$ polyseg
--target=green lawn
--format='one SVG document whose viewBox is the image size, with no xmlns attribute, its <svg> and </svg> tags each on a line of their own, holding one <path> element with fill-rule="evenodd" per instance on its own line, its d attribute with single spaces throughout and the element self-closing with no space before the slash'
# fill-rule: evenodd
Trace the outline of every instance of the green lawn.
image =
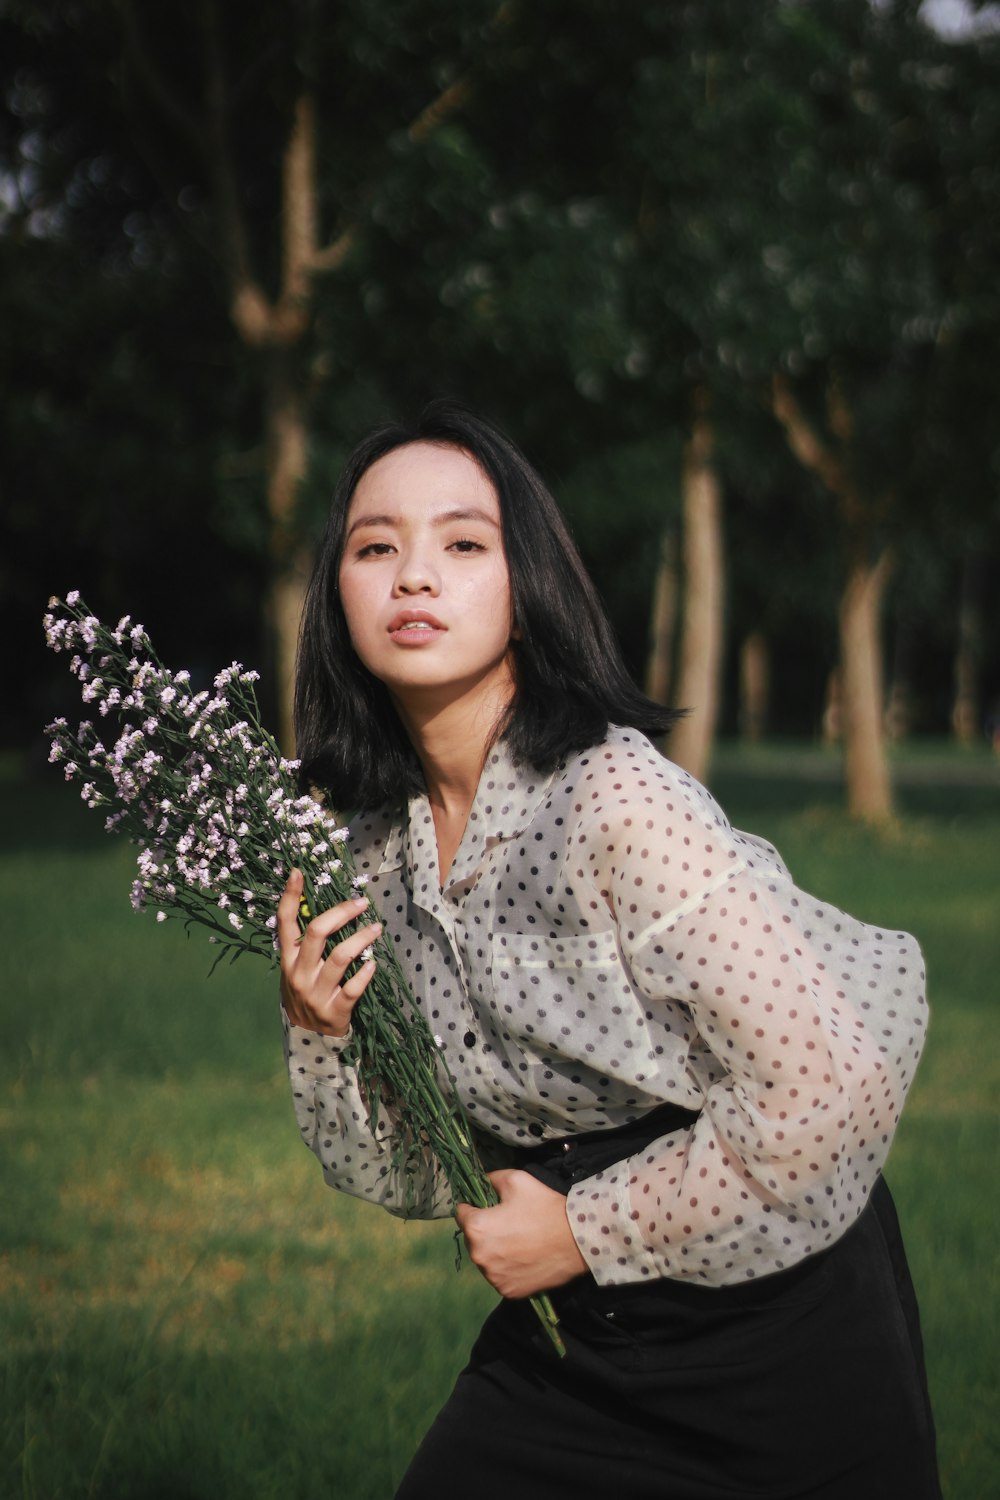
<svg viewBox="0 0 1000 1500">
<path fill-rule="evenodd" d="M 29 783 L 10 770 L 0 782 L 0 890 L 7 934 L 0 977 L 0 1344 L 0 1495 L 45 1500 L 256 1500 L 260 1497 L 387 1500 L 422 1430 L 447 1391 L 492 1294 L 468 1266 L 455 1275 L 450 1225 L 405 1225 L 328 1191 L 296 1135 L 281 1070 L 273 974 L 249 960 L 206 980 L 209 952 L 204 940 L 133 917 L 128 907 L 131 851 L 109 840 L 55 775 Z M 774 747 L 747 758 L 720 753 L 712 784 L 735 822 L 773 837 L 801 884 L 867 918 L 918 932 L 931 971 L 932 1035 L 889 1166 L 923 1309 L 947 1500 L 980 1500 L 997 1492 L 1000 1466 L 996 1433 L 998 1065 L 995 1011 L 1000 885 L 1000 765 L 943 751 L 901 761 L 902 823 L 889 837 L 850 828 L 839 815 L 835 765 L 821 755 Z"/>
</svg>

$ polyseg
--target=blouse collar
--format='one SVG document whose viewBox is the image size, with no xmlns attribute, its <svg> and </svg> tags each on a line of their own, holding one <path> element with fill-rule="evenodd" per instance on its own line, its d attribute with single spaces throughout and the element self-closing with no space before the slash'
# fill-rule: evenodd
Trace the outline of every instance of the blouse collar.
<svg viewBox="0 0 1000 1500">
<path fill-rule="evenodd" d="M 499 741 L 488 754 L 463 836 L 443 888 L 446 893 L 473 882 L 484 855 L 497 844 L 516 837 L 528 827 L 553 782 L 555 772 L 541 773 L 515 762 L 505 740 Z M 410 797 L 407 812 L 392 826 L 378 874 L 384 874 L 406 865 L 413 874 L 416 887 L 419 875 L 434 872 L 433 886 L 437 887 L 437 846 L 429 800 L 425 791 Z"/>
</svg>

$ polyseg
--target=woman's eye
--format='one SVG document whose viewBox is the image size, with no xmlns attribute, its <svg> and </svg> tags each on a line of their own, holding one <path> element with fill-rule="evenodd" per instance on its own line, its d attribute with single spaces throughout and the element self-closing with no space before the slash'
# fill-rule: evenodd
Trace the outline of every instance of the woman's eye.
<svg viewBox="0 0 1000 1500">
<path fill-rule="evenodd" d="M 393 550 L 390 543 L 379 541 L 367 543 L 358 549 L 356 555 L 359 559 L 371 556 L 384 556 L 389 554 Z"/>
<path fill-rule="evenodd" d="M 485 550 L 484 545 L 480 542 L 470 538 L 461 538 L 450 544 L 450 550 L 455 550 L 464 553 L 476 552 Z"/>
</svg>

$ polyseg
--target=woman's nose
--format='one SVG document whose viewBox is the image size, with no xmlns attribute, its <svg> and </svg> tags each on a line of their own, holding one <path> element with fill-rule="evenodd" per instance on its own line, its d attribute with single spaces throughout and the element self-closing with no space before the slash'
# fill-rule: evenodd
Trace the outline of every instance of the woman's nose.
<svg viewBox="0 0 1000 1500">
<path fill-rule="evenodd" d="M 412 553 L 402 557 L 395 579 L 395 593 L 402 595 L 425 593 L 434 596 L 440 591 L 440 577 L 437 571 L 429 561 L 418 553 Z"/>
</svg>

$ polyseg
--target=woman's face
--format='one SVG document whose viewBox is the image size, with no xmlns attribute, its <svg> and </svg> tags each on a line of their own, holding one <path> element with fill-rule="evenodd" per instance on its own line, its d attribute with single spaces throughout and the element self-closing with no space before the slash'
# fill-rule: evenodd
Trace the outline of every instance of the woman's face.
<svg viewBox="0 0 1000 1500">
<path fill-rule="evenodd" d="M 508 700 L 513 684 L 509 655 L 512 623 L 509 578 L 503 545 L 499 504 L 494 487 L 475 461 L 457 447 L 417 441 L 388 453 L 367 470 L 355 490 L 348 513 L 339 576 L 340 595 L 353 647 L 368 670 L 385 684 L 401 707 L 435 705 L 469 695 L 497 699 L 497 709 Z"/>
</svg>

